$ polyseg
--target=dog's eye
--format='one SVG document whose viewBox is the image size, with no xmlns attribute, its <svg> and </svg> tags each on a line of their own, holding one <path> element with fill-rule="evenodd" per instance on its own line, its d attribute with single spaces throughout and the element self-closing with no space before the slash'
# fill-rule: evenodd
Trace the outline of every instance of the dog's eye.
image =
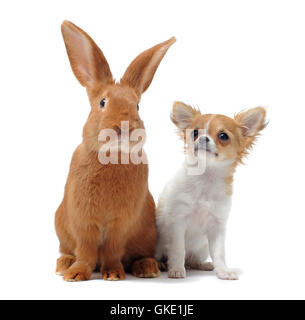
<svg viewBox="0 0 305 320">
<path fill-rule="evenodd" d="M 229 137 L 226 133 L 222 132 L 220 134 L 219 132 L 218 138 L 223 141 L 225 141 L 229 140 Z"/>
<path fill-rule="evenodd" d="M 196 130 L 193 130 L 192 135 L 193 139 L 196 140 L 199 134 L 198 129 L 194 129 Z"/>
<path fill-rule="evenodd" d="M 100 102 L 100 107 L 103 108 L 105 106 L 106 100 L 104 97 Z"/>
<path fill-rule="evenodd" d="M 137 104 L 137 109 L 139 112 L 139 104 Z"/>
</svg>

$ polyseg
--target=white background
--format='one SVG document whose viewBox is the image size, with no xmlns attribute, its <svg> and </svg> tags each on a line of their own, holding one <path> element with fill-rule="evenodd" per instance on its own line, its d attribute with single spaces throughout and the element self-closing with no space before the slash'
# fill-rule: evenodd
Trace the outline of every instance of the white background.
<svg viewBox="0 0 305 320">
<path fill-rule="evenodd" d="M 0 186 L 1 190 L 0 211 L 0 298 L 157 299 L 193 299 L 304 298 L 305 270 L 304 150 L 305 138 L 304 122 L 305 110 L 305 11 L 304 1 L 163 1 L 28 1 L 1 2 L 0 9 L 1 44 L 0 51 L 0 121 L 1 147 Z M 236 174 L 232 210 L 228 227 L 227 250 L 227 264 L 239 271 L 240 280 L 233 282 L 219 281 L 213 273 L 194 271 L 184 280 L 168 280 L 165 273 L 160 279 L 140 280 L 129 276 L 126 281 L 114 283 L 102 281 L 97 273 L 94 280 L 82 283 L 67 283 L 53 273 L 58 255 L 58 242 L 54 229 L 54 214 L 62 198 L 72 152 L 81 141 L 82 127 L 90 110 L 85 91 L 74 77 L 69 65 L 60 30 L 61 22 L 66 19 L 71 20 L 89 33 L 102 49 L 117 79 L 121 76 L 132 59 L 142 51 L 174 35 L 178 40 L 169 50 L 158 70 L 151 86 L 141 99 L 140 114 L 146 126 L 148 138 L 146 147 L 150 164 L 150 188 L 156 200 L 164 185 L 183 160 L 182 146 L 169 119 L 172 102 L 178 99 L 199 106 L 203 112 L 231 115 L 245 108 L 261 105 L 267 107 L 270 122 L 244 166 L 239 167 Z"/>
</svg>

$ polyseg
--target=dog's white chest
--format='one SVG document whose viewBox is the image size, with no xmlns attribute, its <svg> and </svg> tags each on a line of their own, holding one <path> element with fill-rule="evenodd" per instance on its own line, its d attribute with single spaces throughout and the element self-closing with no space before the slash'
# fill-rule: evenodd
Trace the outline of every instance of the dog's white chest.
<svg viewBox="0 0 305 320">
<path fill-rule="evenodd" d="M 195 188 L 192 194 L 192 200 L 190 204 L 190 224 L 192 229 L 196 229 L 200 228 L 201 232 L 206 230 L 208 223 L 211 219 L 209 218 L 223 218 L 223 210 L 225 206 L 227 209 L 231 198 L 227 196 L 225 191 L 226 187 L 224 180 L 220 178 L 212 172 L 209 172 L 201 177 L 197 177 L 197 181 L 193 181 Z"/>
</svg>

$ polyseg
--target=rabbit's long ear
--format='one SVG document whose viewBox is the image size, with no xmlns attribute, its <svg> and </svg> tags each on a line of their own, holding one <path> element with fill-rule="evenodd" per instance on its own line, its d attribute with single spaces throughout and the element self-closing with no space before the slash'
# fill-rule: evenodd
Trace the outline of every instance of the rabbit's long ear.
<svg viewBox="0 0 305 320">
<path fill-rule="evenodd" d="M 148 88 L 151 83 L 155 73 L 161 61 L 169 48 L 176 40 L 173 36 L 172 38 L 153 47 L 145 51 L 136 57 L 130 64 L 122 78 L 122 82 L 124 82 L 135 89 L 140 96 Z"/>
<path fill-rule="evenodd" d="M 93 83 L 100 82 L 105 82 L 105 83 L 113 81 L 112 75 L 107 61 L 102 52 L 89 35 L 87 34 L 81 29 L 69 21 L 64 21 L 61 28 L 67 52 L 73 72 L 76 77 L 83 86 L 88 87 L 93 85 Z"/>
</svg>

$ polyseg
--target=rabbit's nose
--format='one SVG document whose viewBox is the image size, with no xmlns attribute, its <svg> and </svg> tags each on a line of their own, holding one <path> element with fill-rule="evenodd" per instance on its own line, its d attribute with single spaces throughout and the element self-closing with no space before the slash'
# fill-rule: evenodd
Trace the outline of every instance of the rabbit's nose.
<svg viewBox="0 0 305 320">
<path fill-rule="evenodd" d="M 119 127 L 121 126 L 115 125 L 113 128 L 116 132 L 118 135 L 122 135 L 122 133 L 127 134 L 131 134 L 132 132 L 133 130 L 134 132 L 135 127 L 130 125 L 130 126 L 126 128 L 122 127 L 124 128 Z"/>
<path fill-rule="evenodd" d="M 116 134 L 121 135 L 121 128 L 120 127 L 116 125 L 116 127 L 115 125 L 113 129 L 118 133 Z"/>
</svg>

